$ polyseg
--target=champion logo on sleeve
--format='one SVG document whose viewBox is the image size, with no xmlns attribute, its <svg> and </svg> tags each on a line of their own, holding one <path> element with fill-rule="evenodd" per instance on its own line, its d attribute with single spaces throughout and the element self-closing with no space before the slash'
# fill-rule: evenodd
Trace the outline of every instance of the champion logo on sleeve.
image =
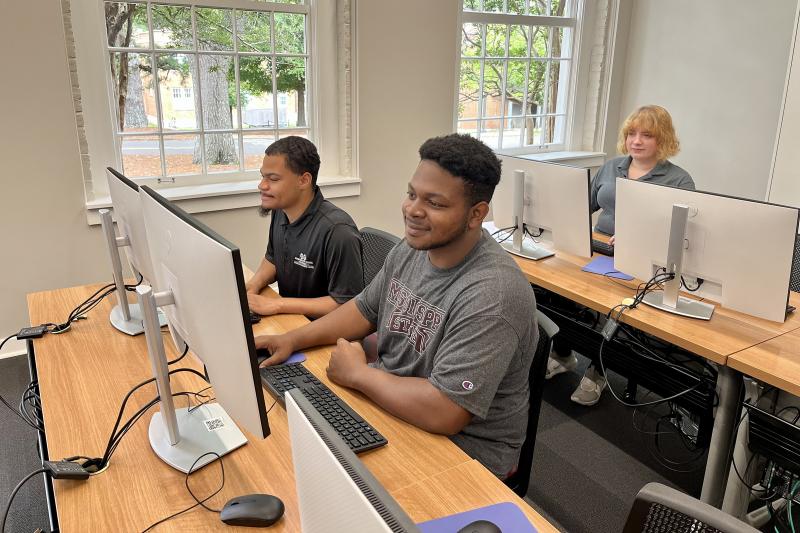
<svg viewBox="0 0 800 533">
<path fill-rule="evenodd" d="M 470 381 L 469 380 L 465 380 L 463 381 L 462 382 L 462 386 L 464 390 L 470 391 L 474 388 L 474 384 Z"/>
</svg>

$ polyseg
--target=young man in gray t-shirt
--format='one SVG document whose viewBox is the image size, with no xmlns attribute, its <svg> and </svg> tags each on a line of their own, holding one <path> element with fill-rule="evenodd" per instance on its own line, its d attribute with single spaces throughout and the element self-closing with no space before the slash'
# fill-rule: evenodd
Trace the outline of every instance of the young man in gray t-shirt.
<svg viewBox="0 0 800 533">
<path fill-rule="evenodd" d="M 500 162 L 486 145 L 468 136 L 455 134 L 426 141 L 420 149 L 421 161 L 409 183 L 402 209 L 405 225 L 405 239 L 391 251 L 381 272 L 359 296 L 317 321 L 284 335 L 258 337 L 255 343 L 273 353 L 266 364 L 277 364 L 299 348 L 336 342 L 328 368 L 329 378 L 342 385 L 359 390 L 389 412 L 426 430 L 447 435 L 466 452 L 503 479 L 515 470 L 526 429 L 528 409 L 528 373 L 538 338 L 533 291 L 516 264 L 482 228 L 491 196 L 500 176 Z M 347 340 L 360 339 L 377 330 L 377 360 L 369 364 L 361 344 Z"/>
</svg>

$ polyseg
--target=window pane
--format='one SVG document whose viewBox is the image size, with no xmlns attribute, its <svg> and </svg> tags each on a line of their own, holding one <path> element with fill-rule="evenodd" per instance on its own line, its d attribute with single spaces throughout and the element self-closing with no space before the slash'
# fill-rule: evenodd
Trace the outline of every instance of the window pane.
<svg viewBox="0 0 800 533">
<path fill-rule="evenodd" d="M 508 26 L 500 24 L 488 24 L 486 30 L 486 57 L 506 57 L 506 37 Z"/>
<path fill-rule="evenodd" d="M 239 126 L 234 121 L 234 115 L 232 111 L 237 107 L 233 56 L 215 55 L 198 55 L 200 88 L 202 92 L 203 128 L 212 130 L 231 129 Z"/>
<path fill-rule="evenodd" d="M 515 148 L 520 147 L 520 143 L 521 141 L 520 136 L 524 128 L 524 123 L 525 119 L 520 117 L 521 118 L 516 118 L 506 119 L 504 122 L 503 136 L 502 143 L 502 148 Z"/>
<path fill-rule="evenodd" d="M 268 1 L 276 3 L 289 4 L 296 4 L 300 5 L 305 3 L 305 0 L 262 0 L 264 1 Z"/>
<path fill-rule="evenodd" d="M 498 147 L 500 119 L 493 119 L 491 120 L 484 120 L 482 123 L 481 130 L 478 138 L 493 149 L 497 149 Z"/>
<path fill-rule="evenodd" d="M 128 178 L 161 176 L 162 174 L 159 144 L 157 136 L 143 136 L 127 137 L 121 138 L 121 145 L 123 172 Z"/>
<path fill-rule="evenodd" d="M 283 128 L 292 128 L 299 127 L 303 128 L 308 126 L 308 118 L 306 114 L 306 102 L 307 98 L 306 83 L 306 67 L 304 58 L 279 58 L 276 63 L 276 75 L 278 99 L 278 127 Z"/>
<path fill-rule="evenodd" d="M 482 56 L 482 25 L 480 24 L 464 23 L 462 29 L 462 37 L 461 54 L 464 56 Z"/>
<path fill-rule="evenodd" d="M 173 98 L 173 87 L 188 87 L 194 89 L 194 78 L 192 65 L 194 56 L 183 54 L 163 54 L 157 56 L 162 118 L 162 127 L 166 130 L 178 130 L 195 129 L 198 125 L 196 118 L 195 99 L 182 98 L 178 99 Z"/>
<path fill-rule="evenodd" d="M 504 107 L 506 116 L 520 116 L 525 115 L 524 102 L 525 77 L 527 66 L 527 62 L 523 61 L 509 61 L 507 69 L 506 93 L 505 94 L 506 102 Z"/>
<path fill-rule="evenodd" d="M 241 103 L 243 128 L 255 127 L 259 128 L 268 127 L 275 127 L 274 108 L 272 93 L 272 86 L 271 59 L 263 56 L 248 56 L 239 58 L 240 99 Z"/>
<path fill-rule="evenodd" d="M 191 8 L 183 6 L 165 5 L 153 5 L 151 11 L 154 39 L 156 48 L 178 49 L 194 49 L 192 31 Z"/>
<path fill-rule="evenodd" d="M 571 28 L 552 28 L 551 30 L 553 34 L 551 56 L 554 57 L 571 57 Z"/>
<path fill-rule="evenodd" d="M 565 134 L 565 118 L 562 114 L 558 116 L 548 116 L 543 119 L 544 127 L 544 142 L 547 144 L 560 144 L 564 142 Z"/>
<path fill-rule="evenodd" d="M 200 174 L 202 171 L 200 141 L 199 135 L 189 134 L 171 135 L 164 137 L 164 143 L 167 171 L 168 176 L 183 174 Z"/>
<path fill-rule="evenodd" d="M 243 11 L 237 11 L 237 20 L 236 25 L 239 51 L 244 52 L 267 52 L 271 51 L 270 33 L 270 14 L 267 12 Z"/>
<path fill-rule="evenodd" d="M 218 134 L 205 134 L 206 163 L 207 167 L 209 173 L 216 172 L 235 171 L 239 171 L 239 150 L 237 137 L 232 133 L 222 133 Z"/>
<path fill-rule="evenodd" d="M 458 133 L 467 134 L 477 138 L 477 129 L 478 125 L 477 121 L 459 121 L 457 128 Z"/>
<path fill-rule="evenodd" d="M 112 2 L 106 2 L 104 8 L 106 23 L 108 47 L 149 48 L 149 34 L 147 24 L 146 4 L 139 4 Z"/>
<path fill-rule="evenodd" d="M 519 26 L 515 25 L 510 27 L 509 49 L 507 54 L 511 57 L 526 57 L 528 54 L 528 35 L 530 28 L 525 26 Z"/>
<path fill-rule="evenodd" d="M 468 11 L 479 11 L 480 9 L 480 0 L 464 0 L 463 3 L 463 10 Z"/>
<path fill-rule="evenodd" d="M 297 129 L 295 130 L 286 130 L 280 132 L 279 138 L 285 138 L 291 136 L 298 136 L 307 139 L 309 138 L 308 129 Z"/>
<path fill-rule="evenodd" d="M 533 145 L 542 145 L 542 121 L 541 117 L 528 117 L 525 121 L 524 143 L 526 146 Z"/>
<path fill-rule="evenodd" d="M 526 114 L 538 114 L 543 112 L 545 76 L 547 66 L 547 62 L 543 61 L 531 61 L 530 66 L 528 82 L 528 93 L 526 109 Z"/>
<path fill-rule="evenodd" d="M 500 116 L 502 105 L 502 91 L 503 61 L 486 61 L 484 69 L 483 109 L 483 116 Z"/>
<path fill-rule="evenodd" d="M 243 134 L 243 138 L 245 158 L 245 170 L 259 170 L 263 161 L 264 153 L 267 147 L 275 141 L 274 133 L 268 132 L 248 132 Z"/>
<path fill-rule="evenodd" d="M 305 15 L 301 14 L 281 13 L 274 13 L 275 27 L 275 44 L 276 52 L 293 53 L 305 53 Z"/>
<path fill-rule="evenodd" d="M 531 55 L 534 57 L 548 57 L 549 55 L 548 49 L 549 43 L 550 27 L 534 26 L 532 28 L 532 32 Z"/>
<path fill-rule="evenodd" d="M 483 0 L 483 11 L 490 12 L 503 12 L 503 0 Z"/>
<path fill-rule="evenodd" d="M 526 0 L 507 0 L 507 13 L 525 15 L 525 8 Z"/>
<path fill-rule="evenodd" d="M 551 0 L 528 0 L 529 15 L 548 15 L 548 5 Z"/>
<path fill-rule="evenodd" d="M 196 8 L 195 12 L 197 33 L 198 50 L 211 50 L 220 51 L 233 49 L 233 33 L 232 10 L 228 9 L 200 8 Z"/>
<path fill-rule="evenodd" d="M 551 9 L 550 14 L 553 16 L 571 16 L 571 0 L 549 0 L 551 5 Z"/>
<path fill-rule="evenodd" d="M 461 63 L 461 68 L 459 90 L 458 113 L 458 118 L 478 118 L 479 83 L 480 77 L 480 61 L 476 60 L 463 60 Z"/>
<path fill-rule="evenodd" d="M 149 55 L 123 52 L 112 52 L 110 64 L 112 81 L 114 88 L 115 106 L 117 118 L 117 130 L 121 132 L 144 131 L 156 131 L 157 127 L 155 98 L 152 85 L 152 79 L 150 66 L 151 60 Z"/>
<path fill-rule="evenodd" d="M 568 88 L 566 81 L 568 75 L 569 61 L 551 61 L 549 64 L 550 71 L 549 76 L 549 83 L 547 93 L 547 104 L 545 112 L 549 114 L 561 113 L 565 112 Z"/>
</svg>

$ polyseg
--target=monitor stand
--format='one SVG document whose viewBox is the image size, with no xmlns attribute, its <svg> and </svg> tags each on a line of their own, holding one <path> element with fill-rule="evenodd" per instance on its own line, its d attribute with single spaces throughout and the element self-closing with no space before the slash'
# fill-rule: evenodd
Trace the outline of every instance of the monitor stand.
<svg viewBox="0 0 800 533">
<path fill-rule="evenodd" d="M 510 243 L 502 241 L 501 245 L 504 249 L 513 254 L 522 257 L 533 260 L 540 260 L 555 255 L 553 251 L 547 249 L 534 243 L 526 242 L 525 236 L 524 213 L 524 190 L 525 172 L 517 169 L 514 173 L 514 205 L 513 212 L 514 220 L 513 241 Z"/>
<path fill-rule="evenodd" d="M 642 302 L 653 307 L 678 315 L 705 320 L 710 320 L 714 310 L 714 305 L 679 296 L 679 291 L 681 283 L 682 265 L 686 235 L 689 206 L 674 203 L 673 207 L 667 255 L 666 271 L 674 274 L 674 278 L 664 283 L 664 290 L 649 292 L 643 297 Z"/>
<path fill-rule="evenodd" d="M 515 243 L 502 242 L 501 246 L 508 252 L 518 256 L 533 260 L 540 260 L 555 255 L 554 252 L 538 245 L 529 243 L 522 239 L 518 247 Z M 514 237 L 516 241 L 516 232 Z"/>
<path fill-rule="evenodd" d="M 161 306 L 174 304 L 174 294 L 170 291 L 154 293 L 151 287 L 141 284 L 136 290 L 143 310 L 146 340 L 160 399 L 160 411 L 151 418 L 149 429 L 149 440 L 156 455 L 169 465 L 187 474 L 194 463 L 194 471 L 222 456 L 246 444 L 246 437 L 219 404 L 206 404 L 189 412 L 187 408 L 175 409 L 169 378 L 169 371 L 163 341 L 157 318 L 157 309 Z"/>
</svg>

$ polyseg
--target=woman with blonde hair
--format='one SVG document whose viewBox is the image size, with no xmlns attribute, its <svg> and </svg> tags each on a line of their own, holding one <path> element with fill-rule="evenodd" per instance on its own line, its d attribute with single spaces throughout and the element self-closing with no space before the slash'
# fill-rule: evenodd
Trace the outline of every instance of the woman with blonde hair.
<svg viewBox="0 0 800 533">
<path fill-rule="evenodd" d="M 602 209 L 594 230 L 611 236 L 610 243 L 614 244 L 615 223 L 616 179 L 623 178 L 693 190 L 695 186 L 693 179 L 686 171 L 667 160 L 679 152 L 680 145 L 674 129 L 671 116 L 662 106 L 647 105 L 639 108 L 629 115 L 621 127 L 617 149 L 622 155 L 606 162 L 592 180 L 590 203 L 592 213 Z M 578 387 L 571 396 L 571 400 L 582 405 L 590 406 L 597 403 L 606 384 L 606 377 L 592 364 L 587 369 Z M 577 356 L 564 341 L 555 337 L 548 365 L 546 379 L 577 367 Z"/>
</svg>

